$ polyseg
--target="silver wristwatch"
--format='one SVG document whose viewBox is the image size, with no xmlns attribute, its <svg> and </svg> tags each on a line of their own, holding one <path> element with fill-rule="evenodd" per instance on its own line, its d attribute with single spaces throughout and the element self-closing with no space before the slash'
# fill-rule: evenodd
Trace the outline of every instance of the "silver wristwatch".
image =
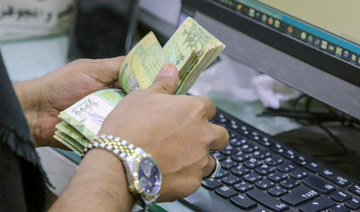
<svg viewBox="0 0 360 212">
<path fill-rule="evenodd" d="M 160 193 L 162 178 L 160 170 L 158 165 L 151 155 L 146 152 L 142 149 L 131 144 L 128 144 L 126 140 L 122 140 L 118 137 L 108 136 L 103 135 L 95 138 L 84 151 L 84 156 L 86 152 L 93 148 L 104 148 L 118 156 L 119 156 L 122 161 L 126 171 L 128 186 L 129 191 L 142 203 L 143 210 L 147 211 L 151 205 L 155 202 Z"/>
</svg>

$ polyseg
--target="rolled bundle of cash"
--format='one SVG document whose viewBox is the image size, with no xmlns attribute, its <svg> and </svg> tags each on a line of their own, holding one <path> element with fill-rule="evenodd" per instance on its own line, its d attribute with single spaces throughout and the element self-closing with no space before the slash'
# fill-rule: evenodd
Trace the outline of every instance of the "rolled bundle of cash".
<svg viewBox="0 0 360 212">
<path fill-rule="evenodd" d="M 107 116 L 123 97 L 135 90 L 139 90 L 144 89 L 151 85 L 153 81 L 164 65 L 171 63 L 175 65 L 179 71 L 180 82 L 175 94 L 186 94 L 196 81 L 203 70 L 212 63 L 225 47 L 222 43 L 191 18 L 187 18 L 179 27 L 164 46 L 162 47 L 156 38 L 154 33 L 150 32 L 133 47 L 124 60 L 119 71 L 119 80 L 122 90 L 116 89 L 108 89 L 95 92 L 85 97 L 60 113 L 59 116 L 63 121 L 56 125 L 56 131 L 54 137 L 56 139 L 78 154 L 81 154 L 90 141 L 95 138 L 100 129 L 103 122 Z"/>
</svg>

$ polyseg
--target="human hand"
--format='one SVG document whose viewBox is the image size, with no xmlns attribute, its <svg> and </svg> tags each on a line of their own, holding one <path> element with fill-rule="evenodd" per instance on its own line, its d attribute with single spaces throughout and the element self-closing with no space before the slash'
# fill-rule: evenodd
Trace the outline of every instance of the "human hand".
<svg viewBox="0 0 360 212">
<path fill-rule="evenodd" d="M 77 101 L 87 95 L 96 91 L 107 88 L 120 88 L 117 82 L 119 69 L 124 57 L 117 57 L 117 58 L 93 60 L 87 59 L 83 59 L 77 60 L 44 76 L 34 80 L 23 82 L 15 83 L 14 87 L 23 109 L 31 131 L 32 136 L 36 143 L 36 146 L 48 146 L 66 148 L 65 146 L 53 138 L 55 130 L 55 125 L 61 121 L 57 116 L 63 110 L 74 104 Z"/>
<path fill-rule="evenodd" d="M 171 201 L 188 196 L 199 188 L 202 178 L 207 176 L 214 170 L 215 164 L 214 159 L 209 155 L 209 150 L 219 150 L 226 146 L 229 138 L 226 129 L 220 126 L 209 123 L 208 120 L 212 119 L 216 112 L 216 108 L 212 101 L 205 97 L 197 96 L 189 96 L 183 95 L 179 96 L 169 95 L 175 93 L 178 83 L 178 77 L 176 68 L 172 65 L 166 65 L 150 87 L 144 90 L 132 92 L 123 99 L 108 116 L 105 120 L 99 133 L 100 134 L 114 135 L 127 140 L 128 142 L 140 147 L 152 155 L 159 165 L 163 178 L 161 193 L 158 201 Z"/>
</svg>

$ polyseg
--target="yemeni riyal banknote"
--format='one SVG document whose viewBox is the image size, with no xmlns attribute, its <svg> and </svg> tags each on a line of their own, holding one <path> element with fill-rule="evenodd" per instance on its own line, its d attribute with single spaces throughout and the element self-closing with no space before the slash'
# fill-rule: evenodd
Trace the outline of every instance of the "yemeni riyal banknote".
<svg viewBox="0 0 360 212">
<path fill-rule="evenodd" d="M 119 82 L 123 90 L 115 89 L 108 89 L 95 92 L 85 97 L 60 113 L 59 116 L 63 121 L 56 125 L 56 131 L 54 137 L 76 153 L 81 154 L 83 150 L 98 133 L 104 120 L 112 110 L 121 100 L 127 94 L 135 90 L 139 90 L 144 89 L 151 85 L 157 75 L 165 64 L 172 63 L 178 68 L 179 72 L 180 82 L 176 94 L 186 94 L 196 81 L 202 71 L 213 62 L 216 57 L 220 54 L 225 47 L 222 43 L 191 18 L 187 18 L 163 47 L 160 44 L 152 32 L 148 33 L 144 38 L 133 47 L 124 60 L 119 71 Z"/>
</svg>

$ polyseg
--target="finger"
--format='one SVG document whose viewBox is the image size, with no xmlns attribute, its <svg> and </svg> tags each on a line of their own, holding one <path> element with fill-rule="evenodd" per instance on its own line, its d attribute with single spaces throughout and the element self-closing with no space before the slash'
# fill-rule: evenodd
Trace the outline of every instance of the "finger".
<svg viewBox="0 0 360 212">
<path fill-rule="evenodd" d="M 208 157 L 208 164 L 205 168 L 203 173 L 203 177 L 207 177 L 211 175 L 214 171 L 216 167 L 216 164 L 214 156 L 213 156 L 209 154 Z"/>
<path fill-rule="evenodd" d="M 118 57 L 103 59 L 96 59 L 96 63 L 98 63 L 102 70 L 106 70 L 107 73 L 112 76 L 113 80 L 118 80 L 118 76 L 120 67 L 122 63 L 125 58 L 124 56 L 120 56 Z"/>
<path fill-rule="evenodd" d="M 153 83 L 149 88 L 145 89 L 145 92 L 153 93 L 174 94 L 176 91 L 178 84 L 179 80 L 178 71 L 176 67 L 172 64 L 166 64 L 162 69 L 155 79 Z"/>
<path fill-rule="evenodd" d="M 227 146 L 229 142 L 229 135 L 227 130 L 223 127 L 219 125 L 213 124 L 211 124 L 211 126 L 213 129 L 213 130 L 215 137 L 214 141 L 209 145 L 209 149 L 214 151 L 216 150 L 220 150 Z"/>
<path fill-rule="evenodd" d="M 201 96 L 192 96 L 192 98 L 194 98 L 202 102 L 206 107 L 207 112 L 207 116 L 208 120 L 209 120 L 213 119 L 216 114 L 216 107 L 213 101 L 208 98 L 209 97 Z"/>
</svg>

